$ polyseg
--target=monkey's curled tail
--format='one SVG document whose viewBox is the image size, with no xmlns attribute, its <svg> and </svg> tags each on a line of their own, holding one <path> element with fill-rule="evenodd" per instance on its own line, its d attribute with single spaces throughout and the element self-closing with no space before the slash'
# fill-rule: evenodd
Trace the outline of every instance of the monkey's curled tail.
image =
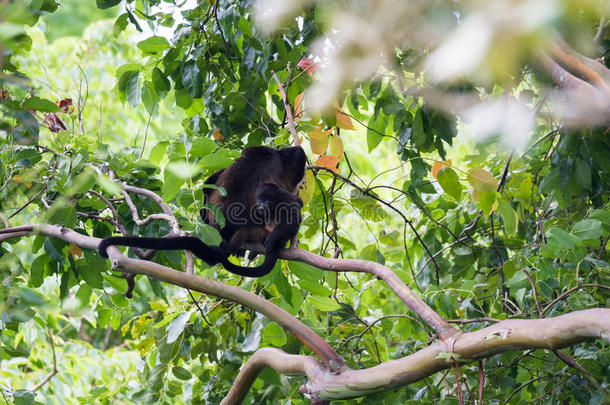
<svg viewBox="0 0 610 405">
<path fill-rule="evenodd" d="M 261 277 L 269 273 L 273 268 L 277 260 L 277 254 L 269 253 L 265 255 L 265 259 L 261 265 L 254 267 L 247 267 L 241 266 L 231 263 L 228 259 L 228 255 L 221 246 L 208 246 L 196 237 L 176 237 L 160 238 L 138 237 L 110 237 L 102 240 L 98 246 L 98 252 L 103 258 L 108 258 L 107 247 L 112 245 L 119 246 L 135 247 L 139 248 L 161 250 L 189 250 L 197 257 L 211 266 L 221 263 L 228 271 L 241 276 L 250 277 Z"/>
</svg>

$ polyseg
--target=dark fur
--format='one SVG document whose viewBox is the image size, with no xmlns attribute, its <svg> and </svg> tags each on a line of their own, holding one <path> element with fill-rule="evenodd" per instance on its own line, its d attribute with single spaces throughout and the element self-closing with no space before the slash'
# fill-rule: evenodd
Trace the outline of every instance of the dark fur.
<svg viewBox="0 0 610 405">
<path fill-rule="evenodd" d="M 229 271 L 241 276 L 260 277 L 269 273 L 276 263 L 279 251 L 284 248 L 287 242 L 295 238 L 301 223 L 301 212 L 302 202 L 296 194 L 296 187 L 304 176 L 306 157 L 301 147 L 294 147 L 278 150 L 263 146 L 244 148 L 241 156 L 230 166 L 215 173 L 206 180 L 206 184 L 213 184 L 227 190 L 224 198 L 217 189 L 204 188 L 204 197 L 206 202 L 216 205 L 225 217 L 225 226 L 220 228 L 212 212 L 203 208 L 200 214 L 204 222 L 219 229 L 222 239 L 221 246 L 208 246 L 196 237 L 145 238 L 141 237 L 112 237 L 103 239 L 97 248 L 101 256 L 108 257 L 106 250 L 109 245 L 117 245 L 160 250 L 189 250 L 209 265 L 221 264 Z M 263 263 L 256 267 L 244 267 L 233 264 L 227 259 L 230 254 L 242 255 L 244 244 L 263 244 L 265 248 L 265 258 Z"/>
</svg>

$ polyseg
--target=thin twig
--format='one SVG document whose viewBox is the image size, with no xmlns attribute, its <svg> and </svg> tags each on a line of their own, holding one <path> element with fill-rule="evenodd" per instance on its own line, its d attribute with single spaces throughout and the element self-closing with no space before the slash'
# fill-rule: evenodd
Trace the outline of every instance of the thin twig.
<svg viewBox="0 0 610 405">
<path fill-rule="evenodd" d="M 543 316 L 558 302 L 562 300 L 575 291 L 581 288 L 586 287 L 594 287 L 599 288 L 606 289 L 610 291 L 610 286 L 600 284 L 590 283 L 585 284 L 580 284 L 563 293 L 556 298 L 547 305 L 542 311 L 541 316 Z"/>
<path fill-rule="evenodd" d="M 555 355 L 561 359 L 564 363 L 570 367 L 574 368 L 587 377 L 592 384 L 596 386 L 596 387 L 610 404 L 610 394 L 599 382 L 593 375 L 575 360 L 566 353 L 561 350 L 554 350 Z"/>
<path fill-rule="evenodd" d="M 294 124 L 292 111 L 287 99 L 286 94 L 284 90 L 283 85 L 274 71 L 271 72 L 278 85 L 279 91 L 283 101 L 288 120 L 288 126 L 296 146 L 300 146 L 300 141 Z"/>
<path fill-rule="evenodd" d="M 523 271 L 526 275 L 531 285 L 533 291 L 533 295 L 536 305 L 537 310 L 539 315 L 542 316 L 542 311 L 538 297 L 537 290 L 534 282 L 528 270 L 527 269 L 523 269 Z"/>
<path fill-rule="evenodd" d="M 58 371 L 57 366 L 57 362 L 55 349 L 52 336 L 51 335 L 49 331 L 47 331 L 47 333 L 51 347 L 52 351 L 53 359 L 53 366 L 52 371 L 48 374 L 34 387 L 33 387 L 31 391 L 35 392 L 48 382 Z"/>
</svg>

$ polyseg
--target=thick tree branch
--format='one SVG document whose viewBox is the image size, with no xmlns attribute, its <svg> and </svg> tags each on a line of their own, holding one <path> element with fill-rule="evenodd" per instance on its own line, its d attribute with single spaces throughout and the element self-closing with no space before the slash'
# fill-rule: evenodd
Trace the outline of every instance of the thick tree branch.
<svg viewBox="0 0 610 405">
<path fill-rule="evenodd" d="M 561 41 L 560 43 L 554 43 L 550 48 L 551 57 L 565 69 L 573 75 L 579 77 L 592 85 L 601 92 L 610 100 L 610 71 L 602 64 L 594 60 L 588 58 L 573 51 L 565 42 Z"/>
<path fill-rule="evenodd" d="M 323 378 L 331 375 L 318 361 L 309 356 L 289 354 L 279 349 L 271 348 L 263 348 L 254 353 L 243 366 L 234 382 L 230 391 L 220 404 L 223 405 L 236 404 L 240 404 L 247 394 L 252 384 L 256 379 L 259 373 L 266 367 L 270 367 L 278 372 L 282 374 L 301 374 L 305 375 L 309 378 Z"/>
<path fill-rule="evenodd" d="M 343 399 L 363 396 L 377 391 L 412 383 L 451 366 L 454 361 L 466 362 L 475 361 L 504 351 L 523 349 L 558 349 L 584 341 L 602 338 L 610 343 L 610 309 L 591 309 L 572 313 L 553 318 L 533 320 L 506 320 L 474 332 L 464 333 L 450 333 L 455 329 L 443 327 L 446 322 L 409 290 L 391 270 L 379 264 L 362 260 L 340 259 L 327 259 L 299 249 L 290 249 L 281 253 L 283 258 L 303 261 L 327 270 L 367 272 L 385 280 L 391 288 L 421 316 L 434 327 L 444 339 L 404 358 L 389 361 L 368 369 L 354 370 L 346 367 L 341 357 L 322 339 L 304 324 L 281 308 L 259 296 L 241 289 L 199 276 L 174 270 L 155 263 L 126 257 L 114 246 L 107 248 L 114 269 L 136 274 L 144 274 L 169 283 L 239 303 L 265 315 L 296 336 L 309 348 L 321 358 L 326 368 L 318 364 L 309 356 L 281 355 L 281 351 L 267 349 L 247 363 L 238 377 L 235 386 L 223 403 L 228 404 L 239 403 L 260 370 L 267 365 L 286 373 L 300 372 L 307 375 L 309 381 L 300 390 L 312 398 L 314 403 L 322 404 L 331 399 Z M 100 239 L 87 236 L 57 225 L 27 225 L 19 227 L 0 229 L 1 237 L 15 237 L 33 233 L 60 238 L 83 247 L 96 249 Z M 450 353 L 453 360 L 447 362 L 445 353 Z"/>
<path fill-rule="evenodd" d="M 330 374 L 310 364 L 307 356 L 299 356 L 284 354 L 277 349 L 265 349 L 263 354 L 255 353 L 256 360 L 246 362 L 239 374 L 232 389 L 223 401 L 223 405 L 238 404 L 265 365 L 273 368 L 282 373 L 300 372 L 307 376 L 308 381 L 300 390 L 314 399 L 314 403 L 335 399 L 343 399 L 359 397 L 375 392 L 412 383 L 442 370 L 450 368 L 452 361 L 447 361 L 447 352 L 456 361 L 466 363 L 489 357 L 499 353 L 512 350 L 541 349 L 555 350 L 581 342 L 601 338 L 610 343 L 610 309 L 590 309 L 570 313 L 553 318 L 530 320 L 506 320 L 474 332 L 457 334 L 446 341 L 440 341 L 417 352 L 403 358 L 386 362 L 370 368 L 361 370 L 345 369 L 339 374 Z"/>
<path fill-rule="evenodd" d="M 122 255 L 116 246 L 110 246 L 107 250 L 113 269 L 126 273 L 147 275 L 162 281 L 192 290 L 222 298 L 248 307 L 270 318 L 286 330 L 292 333 L 309 348 L 318 355 L 327 368 L 333 372 L 337 372 L 345 367 L 343 359 L 332 349 L 330 345 L 303 323 L 283 309 L 264 298 L 240 288 L 205 278 L 200 276 L 179 271 L 148 261 L 132 259 Z M 0 229 L 0 236 L 10 235 L 14 237 L 22 236 L 24 232 L 28 232 L 52 237 L 56 237 L 83 247 L 97 250 L 98 245 L 101 239 L 84 235 L 67 228 L 57 225 L 29 225 L 20 227 Z"/>
</svg>

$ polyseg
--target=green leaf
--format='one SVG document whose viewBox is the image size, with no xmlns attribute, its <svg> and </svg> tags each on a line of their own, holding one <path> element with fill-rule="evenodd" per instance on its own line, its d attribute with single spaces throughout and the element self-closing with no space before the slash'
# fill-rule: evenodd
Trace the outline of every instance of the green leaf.
<svg viewBox="0 0 610 405">
<path fill-rule="evenodd" d="M 331 295 L 331 291 L 318 280 L 314 281 L 299 279 L 297 282 L 302 289 L 314 295 L 327 297 Z"/>
<path fill-rule="evenodd" d="M 462 191 L 462 187 L 459 181 L 458 175 L 451 167 L 445 167 L 439 171 L 437 175 L 437 179 L 439 183 L 445 192 L 451 196 L 457 201 L 459 201 Z"/>
<path fill-rule="evenodd" d="M 97 180 L 97 173 L 92 169 L 87 167 L 84 171 L 74 178 L 68 189 L 66 190 L 65 194 L 70 196 L 83 193 L 92 188 L 96 184 Z"/>
<path fill-rule="evenodd" d="M 169 145 L 169 141 L 164 141 L 157 143 L 151 150 L 151 151 L 149 155 L 149 160 L 154 163 L 159 164 L 165 155 L 167 149 Z"/>
<path fill-rule="evenodd" d="M 169 43 L 165 37 L 159 36 L 153 36 L 137 43 L 137 47 L 141 49 L 145 54 L 159 54 L 169 47 Z"/>
<path fill-rule="evenodd" d="M 517 214 L 512 207 L 509 201 L 499 198 L 498 203 L 499 212 L 502 218 L 504 224 L 504 228 L 507 235 L 513 235 L 517 232 L 519 218 Z"/>
<path fill-rule="evenodd" d="M 62 110 L 54 103 L 52 101 L 35 96 L 32 96 L 23 102 L 22 105 L 23 108 L 37 111 L 49 113 L 56 112 L 61 112 Z"/>
<path fill-rule="evenodd" d="M 44 271 L 45 265 L 48 261 L 48 256 L 44 254 L 39 256 L 33 261 L 31 266 L 30 271 L 29 283 L 32 287 L 37 288 L 41 286 L 43 282 L 44 278 Z"/>
<path fill-rule="evenodd" d="M 602 236 L 602 225 L 600 221 L 593 219 L 585 219 L 574 224 L 571 231 L 572 234 L 577 237 L 584 240 L 591 239 L 596 239 Z"/>
<path fill-rule="evenodd" d="M 105 268 L 99 268 L 81 260 L 77 261 L 77 266 L 79 273 L 81 277 L 87 284 L 93 288 L 99 289 L 103 289 L 103 278 L 100 270 L 105 270 Z"/>
<path fill-rule="evenodd" d="M 569 233 L 558 227 L 553 226 L 546 231 L 548 243 L 551 245 L 554 245 L 558 247 L 570 250 L 574 248 L 574 236 Z"/>
<path fill-rule="evenodd" d="M 172 372 L 175 377 L 181 380 L 188 380 L 192 378 L 192 376 L 190 372 L 186 369 L 182 367 L 178 366 L 174 366 L 172 369 Z"/>
<path fill-rule="evenodd" d="M 120 33 L 124 31 L 126 29 L 128 22 L 128 14 L 126 13 L 122 13 L 116 20 L 113 26 L 113 36 L 118 37 Z"/>
<path fill-rule="evenodd" d="M 420 107 L 415 114 L 412 126 L 412 130 L 411 135 L 414 145 L 419 148 L 425 144 L 427 137 L 424 126 L 423 116 L 423 112 Z"/>
<path fill-rule="evenodd" d="M 120 308 L 125 308 L 129 307 L 129 300 L 121 293 L 114 293 L 116 294 L 111 294 L 110 297 L 111 300 L 114 305 Z"/>
<path fill-rule="evenodd" d="M 188 179 L 193 177 L 197 175 L 200 171 L 200 170 L 197 166 L 185 161 L 174 161 L 167 164 L 166 169 L 170 171 L 177 177 L 183 179 Z"/>
<path fill-rule="evenodd" d="M 287 342 L 286 332 L 275 322 L 271 322 L 264 327 L 262 334 L 262 340 L 266 343 L 272 345 L 276 347 L 280 347 L 286 344 Z"/>
<path fill-rule="evenodd" d="M 105 9 L 113 7 L 121 3 L 121 0 L 96 0 L 96 4 L 99 9 Z"/>
<path fill-rule="evenodd" d="M 102 175 L 97 177 L 97 183 L 103 190 L 112 195 L 114 195 L 121 194 L 122 190 L 121 186 L 115 181 L 114 181 L 110 179 L 106 176 Z"/>
<path fill-rule="evenodd" d="M 203 157 L 208 155 L 212 152 L 217 149 L 216 143 L 212 140 L 208 138 L 197 138 L 193 143 L 191 148 L 189 152 L 190 156 L 195 157 Z"/>
<path fill-rule="evenodd" d="M 371 152 L 379 145 L 383 138 L 387 123 L 387 119 L 385 115 L 381 113 L 378 113 L 377 116 L 369 120 L 367 128 L 367 140 L 368 152 Z"/>
<path fill-rule="evenodd" d="M 217 170 L 225 168 L 232 164 L 233 160 L 226 156 L 220 153 L 216 153 L 214 154 L 209 154 L 205 156 L 204 155 L 197 165 L 200 169 L 205 170 Z"/>
<path fill-rule="evenodd" d="M 127 100 L 132 106 L 136 107 L 140 103 L 141 97 L 141 84 L 139 78 L 139 71 L 130 74 L 127 79 L 125 91 L 126 91 L 126 96 Z"/>
<path fill-rule="evenodd" d="M 201 98 L 203 94 L 203 79 L 199 68 L 196 61 L 192 60 L 185 63 L 183 67 L 182 74 L 182 82 L 188 93 L 192 98 Z"/>
<path fill-rule="evenodd" d="M 79 300 L 83 306 L 88 305 L 92 293 L 92 289 L 89 285 L 85 284 L 81 284 L 78 290 L 75 295 L 78 300 L 79 298 Z"/>
<path fill-rule="evenodd" d="M 171 89 L 171 85 L 169 81 L 166 76 L 159 68 L 155 67 L 152 72 L 151 79 L 155 89 L 159 93 L 166 93 Z"/>
<path fill-rule="evenodd" d="M 574 162 L 574 172 L 576 180 L 581 187 L 587 190 L 591 190 L 592 181 L 591 170 L 590 166 L 583 160 L 577 157 Z"/>
<path fill-rule="evenodd" d="M 213 246 L 218 246 L 222 242 L 222 238 L 218 230 L 210 225 L 204 224 L 201 231 L 199 234 L 203 242 L 208 245 Z"/>
<path fill-rule="evenodd" d="M 171 201 L 176 195 L 184 183 L 184 179 L 177 176 L 170 170 L 164 170 L 164 180 L 163 185 L 161 189 L 162 195 L 164 201 Z"/>
<path fill-rule="evenodd" d="M 22 288 L 17 291 L 17 295 L 20 300 L 25 304 L 32 306 L 40 307 L 46 303 L 44 296 L 37 292 L 31 289 L 26 288 Z"/>
<path fill-rule="evenodd" d="M 308 299 L 311 304 L 316 308 L 322 311 L 327 312 L 337 310 L 342 308 L 334 299 L 328 297 L 314 296 L 309 296 Z"/>
<path fill-rule="evenodd" d="M 305 263 L 293 261 L 288 261 L 288 267 L 292 273 L 298 277 L 303 280 L 307 280 L 311 281 L 318 282 L 323 279 L 323 274 L 322 270 Z"/>
<path fill-rule="evenodd" d="M 489 216 L 491 214 L 495 207 L 497 197 L 497 193 L 495 192 L 479 192 L 478 194 L 479 202 L 479 206 L 483 212 L 485 216 Z"/>
</svg>

